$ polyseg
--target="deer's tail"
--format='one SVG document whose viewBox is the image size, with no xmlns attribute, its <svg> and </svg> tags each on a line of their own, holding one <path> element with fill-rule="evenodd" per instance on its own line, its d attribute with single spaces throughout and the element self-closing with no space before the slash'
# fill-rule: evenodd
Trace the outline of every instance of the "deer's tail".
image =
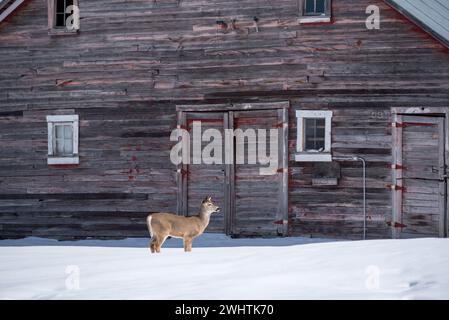
<svg viewBox="0 0 449 320">
<path fill-rule="evenodd" d="M 153 237 L 153 233 L 151 225 L 152 215 L 149 215 L 147 218 L 147 226 L 151 237 Z"/>
</svg>

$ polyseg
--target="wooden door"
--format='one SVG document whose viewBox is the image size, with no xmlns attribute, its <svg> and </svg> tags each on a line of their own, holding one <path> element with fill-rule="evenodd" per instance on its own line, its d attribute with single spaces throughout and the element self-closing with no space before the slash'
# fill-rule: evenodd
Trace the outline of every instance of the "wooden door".
<svg viewBox="0 0 449 320">
<path fill-rule="evenodd" d="M 446 181 L 446 166 L 444 153 L 445 138 L 444 117 L 398 115 L 395 128 L 397 137 L 395 148 L 396 163 L 395 170 L 396 186 L 394 191 L 396 200 L 395 211 L 396 226 L 395 230 L 396 236 L 401 238 L 418 237 L 446 237 L 446 212 L 447 208 L 445 199 Z"/>
<path fill-rule="evenodd" d="M 287 137 L 288 129 L 287 109 L 277 109 L 242 111 L 183 111 L 178 114 L 178 122 L 179 126 L 188 130 L 190 137 L 190 164 L 180 164 L 178 171 L 178 213 L 185 215 L 194 215 L 198 213 L 202 199 L 210 194 L 213 199 L 221 208 L 221 213 L 212 215 L 207 232 L 215 232 L 238 236 L 284 235 L 287 233 L 288 201 L 287 187 L 288 167 Z M 259 170 L 264 165 L 254 164 L 236 164 L 235 139 L 231 136 L 229 145 L 225 143 L 226 136 L 225 129 L 233 130 L 238 129 L 268 129 L 266 139 L 269 140 L 269 129 L 274 129 L 278 131 L 278 141 L 276 153 L 278 157 L 278 164 L 273 175 L 261 175 Z M 217 129 L 222 135 L 222 164 L 205 164 L 203 159 L 196 159 L 193 151 L 194 127 L 194 122 L 201 122 L 201 134 L 208 129 Z M 245 144 L 245 152 L 255 153 L 257 149 L 255 145 Z M 210 141 L 202 141 L 200 148 L 201 152 Z M 267 155 L 270 151 L 268 140 L 267 142 Z"/>
<path fill-rule="evenodd" d="M 185 168 L 187 175 L 187 182 L 185 185 L 186 201 L 184 211 L 187 216 L 198 214 L 202 200 L 207 196 L 211 196 L 213 200 L 221 209 L 221 211 L 212 215 L 207 231 L 221 233 L 225 232 L 225 217 L 229 214 L 226 210 L 225 202 L 229 201 L 225 198 L 225 191 L 226 187 L 225 180 L 225 164 L 204 164 L 201 158 L 195 156 L 193 144 L 194 135 L 193 128 L 194 122 L 201 122 L 201 135 L 208 129 L 215 129 L 219 131 L 222 136 L 224 136 L 224 130 L 226 113 L 222 112 L 190 112 L 186 114 L 186 123 L 190 136 L 191 145 L 190 162 Z M 201 144 L 200 153 L 201 155 L 205 146 L 209 144 L 209 141 L 204 141 L 200 138 Z"/>
<path fill-rule="evenodd" d="M 286 233 L 283 227 L 285 220 L 287 207 L 283 201 L 287 191 L 283 188 L 284 172 L 286 164 L 284 150 L 284 130 L 287 126 L 282 117 L 282 110 L 262 110 L 258 111 L 240 111 L 232 113 L 230 121 L 234 129 L 241 129 L 243 133 L 247 130 L 254 130 L 258 139 L 251 144 L 247 139 L 234 139 L 234 164 L 231 171 L 234 175 L 231 193 L 233 198 L 231 206 L 232 217 L 231 228 L 231 234 L 243 236 L 274 236 Z M 266 154 L 270 155 L 270 129 L 277 131 L 278 137 L 274 152 L 278 162 L 273 174 L 262 174 L 260 169 L 268 165 L 261 165 L 258 153 L 260 145 L 256 143 L 261 137 L 258 133 L 259 128 L 265 131 Z M 245 159 L 244 164 L 239 164 L 236 158 L 238 147 L 243 147 Z M 258 156 L 256 163 L 249 163 L 248 153 Z"/>
</svg>

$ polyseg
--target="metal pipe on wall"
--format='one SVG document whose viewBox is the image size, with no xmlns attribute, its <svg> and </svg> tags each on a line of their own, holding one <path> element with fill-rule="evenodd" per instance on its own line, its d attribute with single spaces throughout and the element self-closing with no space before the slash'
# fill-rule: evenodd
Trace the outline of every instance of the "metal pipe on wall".
<svg viewBox="0 0 449 320">
<path fill-rule="evenodd" d="M 336 156 L 332 158 L 334 159 L 332 160 L 341 161 L 360 161 L 362 162 L 363 172 L 363 177 L 362 175 L 363 181 L 363 240 L 367 239 L 366 238 L 366 208 L 366 162 L 364 158 L 359 156 Z"/>
</svg>

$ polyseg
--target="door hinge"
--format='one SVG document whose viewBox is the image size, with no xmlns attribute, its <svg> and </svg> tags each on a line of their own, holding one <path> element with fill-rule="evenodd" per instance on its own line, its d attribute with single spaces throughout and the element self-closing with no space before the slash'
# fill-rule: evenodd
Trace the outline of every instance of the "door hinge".
<svg viewBox="0 0 449 320">
<path fill-rule="evenodd" d="M 288 128 L 288 123 L 286 122 L 281 122 L 276 124 L 272 127 L 277 128 Z"/>
<path fill-rule="evenodd" d="M 398 122 L 394 122 L 390 125 L 394 128 L 401 128 L 413 126 L 431 126 L 436 125 L 433 123 L 428 123 L 410 122 L 401 122 L 403 123 Z"/>
<path fill-rule="evenodd" d="M 404 224 L 403 223 L 395 222 L 394 222 L 393 227 L 396 228 L 405 228 L 408 226 Z"/>
<path fill-rule="evenodd" d="M 398 190 L 402 191 L 406 191 L 406 188 L 405 187 L 391 184 L 388 184 L 386 187 L 392 190 L 398 191 Z"/>
<path fill-rule="evenodd" d="M 387 225 L 394 228 L 405 228 L 408 226 L 402 223 L 398 222 L 389 221 L 388 223 L 387 221 Z"/>
<path fill-rule="evenodd" d="M 283 225 L 288 225 L 288 220 L 284 219 L 282 220 L 277 220 L 272 223 L 276 224 Z"/>
</svg>

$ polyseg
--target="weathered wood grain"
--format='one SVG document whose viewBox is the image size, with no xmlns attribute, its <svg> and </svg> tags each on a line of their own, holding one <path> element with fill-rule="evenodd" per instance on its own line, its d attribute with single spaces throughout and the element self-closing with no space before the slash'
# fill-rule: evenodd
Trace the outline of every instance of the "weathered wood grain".
<svg viewBox="0 0 449 320">
<path fill-rule="evenodd" d="M 181 173 L 169 160 L 170 133 L 177 125 L 176 105 L 188 105 L 191 111 L 208 111 L 207 106 L 220 104 L 232 111 L 236 105 L 251 105 L 253 109 L 262 109 L 260 103 L 287 101 L 291 106 L 288 112 L 288 177 L 282 180 L 288 182 L 288 233 L 292 235 L 358 238 L 362 232 L 361 207 L 362 194 L 361 167 L 358 163 L 342 162 L 340 185 L 333 187 L 312 187 L 313 164 L 293 162 L 296 145 L 295 109 L 333 110 L 332 151 L 335 156 L 359 155 L 367 159 L 367 188 L 368 238 L 391 237 L 392 205 L 391 191 L 385 186 L 391 184 L 392 140 L 390 107 L 416 106 L 449 108 L 449 51 L 380 0 L 333 0 L 331 24 L 302 25 L 298 23 L 297 0 L 248 0 L 80 1 L 81 27 L 78 35 L 62 37 L 48 35 L 46 1 L 29 0 L 0 24 L 0 237 L 18 237 L 32 235 L 61 238 L 146 236 L 144 218 L 147 213 L 156 211 L 187 212 L 187 199 L 177 202 L 180 192 L 176 185 Z M 80 164 L 75 167 L 49 167 L 46 162 L 47 136 L 45 118 L 49 114 L 78 114 L 80 118 Z M 404 150 L 415 169 L 423 174 L 431 173 L 427 167 L 421 168 L 419 161 L 430 160 L 429 153 L 437 144 L 425 130 L 407 136 L 410 146 L 406 144 Z M 419 223 L 429 223 L 438 208 L 420 206 L 428 194 L 430 200 L 440 190 L 423 183 L 409 183 L 408 190 L 415 200 L 405 206 Z M 235 173 L 241 184 L 229 193 L 239 192 L 251 185 L 254 200 L 264 195 L 264 189 L 251 172 L 240 168 Z M 380 6 L 382 18 L 381 30 L 365 30 L 365 7 L 373 4 Z M 204 168 L 191 177 L 198 182 L 211 177 Z M 268 223 L 264 229 L 259 221 L 250 226 L 262 233 L 273 227 Z M 409 154 L 415 145 L 423 147 L 424 153 L 417 155 Z M 223 29 L 217 28 L 217 20 L 224 20 L 230 27 Z M 258 33 L 254 25 L 253 16 L 258 16 Z M 255 211 L 248 206 L 246 213 L 251 216 Z M 421 226 L 413 225 L 416 236 Z M 234 169 L 227 167 L 227 171 L 234 177 Z M 275 196 L 284 201 L 283 194 L 278 192 Z"/>
</svg>

